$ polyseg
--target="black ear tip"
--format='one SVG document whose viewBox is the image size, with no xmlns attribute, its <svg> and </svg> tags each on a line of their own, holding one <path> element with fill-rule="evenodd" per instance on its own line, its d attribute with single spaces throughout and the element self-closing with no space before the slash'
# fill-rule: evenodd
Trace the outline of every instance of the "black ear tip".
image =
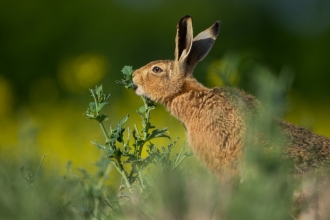
<svg viewBox="0 0 330 220">
<path fill-rule="evenodd" d="M 220 29 L 220 27 L 222 23 L 221 21 L 216 21 L 215 24 L 216 28 L 219 29 Z"/>
<path fill-rule="evenodd" d="M 213 33 L 211 33 L 215 36 L 218 36 L 220 30 L 220 26 L 222 22 L 220 21 L 216 21 L 215 24 L 214 24 L 212 29 Z"/>
<path fill-rule="evenodd" d="M 191 19 L 193 18 L 189 15 L 185 15 L 185 16 L 181 18 L 179 22 L 185 21 L 189 19 Z"/>
</svg>

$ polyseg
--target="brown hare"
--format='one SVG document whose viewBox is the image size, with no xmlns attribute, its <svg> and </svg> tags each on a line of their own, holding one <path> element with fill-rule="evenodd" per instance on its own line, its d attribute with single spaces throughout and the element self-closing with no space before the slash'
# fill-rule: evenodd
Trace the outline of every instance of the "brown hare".
<svg viewBox="0 0 330 220">
<path fill-rule="evenodd" d="M 206 88 L 195 79 L 192 74 L 196 64 L 208 54 L 218 35 L 220 28 L 220 21 L 216 22 L 210 27 L 193 38 L 192 18 L 188 16 L 181 18 L 177 26 L 175 54 L 175 60 L 162 60 L 154 61 L 136 70 L 133 74 L 133 81 L 136 87 L 137 95 L 149 97 L 153 101 L 163 104 L 172 115 L 182 122 L 186 130 L 188 142 L 194 153 L 212 171 L 221 179 L 223 173 L 238 174 L 238 166 L 245 142 L 245 136 L 249 127 L 249 118 L 261 114 L 259 103 L 256 98 L 240 90 L 231 88 Z M 330 161 L 330 140 L 324 137 L 315 134 L 306 129 L 302 128 L 281 120 L 277 120 L 280 130 L 286 139 L 285 155 L 293 161 L 295 174 L 302 174 Z"/>
</svg>

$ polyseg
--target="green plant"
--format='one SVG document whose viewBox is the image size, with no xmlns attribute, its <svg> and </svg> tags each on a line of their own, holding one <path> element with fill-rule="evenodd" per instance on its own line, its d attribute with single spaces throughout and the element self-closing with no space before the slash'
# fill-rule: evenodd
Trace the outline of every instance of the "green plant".
<svg viewBox="0 0 330 220">
<path fill-rule="evenodd" d="M 104 94 L 102 85 L 89 90 L 95 102 L 91 102 L 85 114 L 90 119 L 94 119 L 99 123 L 106 140 L 104 144 L 100 144 L 97 142 L 93 142 L 98 148 L 104 150 L 107 156 L 123 178 L 125 187 L 130 188 L 133 184 L 145 191 L 149 185 L 145 178 L 144 170 L 151 164 L 164 171 L 173 170 L 177 168 L 185 158 L 191 155 L 191 152 L 186 149 L 185 144 L 178 155 L 172 161 L 171 156 L 172 150 L 178 139 L 175 140 L 166 147 L 157 147 L 151 140 L 158 138 L 170 138 L 167 133 L 167 128 L 157 129 L 150 121 L 151 111 L 156 108 L 155 103 L 146 97 L 142 97 L 143 105 L 136 111 L 141 117 L 142 130 L 139 130 L 135 124 L 134 129 L 127 128 L 127 135 L 124 134 L 126 129 L 123 126 L 130 116 L 127 115 L 119 122 L 115 128 L 110 127 L 109 132 L 105 127 L 104 122 L 108 119 L 107 115 L 101 113 L 102 109 L 109 104 L 106 100 L 109 98 L 110 94 Z M 133 88 L 132 76 L 133 70 L 131 66 L 125 66 L 122 70 L 124 78 L 116 82 L 128 89 Z M 142 153 L 145 149 L 147 156 L 143 158 Z"/>
</svg>

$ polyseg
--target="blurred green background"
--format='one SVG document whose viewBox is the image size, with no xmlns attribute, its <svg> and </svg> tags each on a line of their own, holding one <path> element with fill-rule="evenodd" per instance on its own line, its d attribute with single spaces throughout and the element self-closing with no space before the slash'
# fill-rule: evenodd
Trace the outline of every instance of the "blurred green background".
<svg viewBox="0 0 330 220">
<path fill-rule="evenodd" d="M 1 159 L 12 161 L 33 156 L 40 158 L 44 154 L 48 154 L 44 166 L 64 171 L 67 160 L 72 160 L 74 167 L 92 168 L 100 153 L 98 149 L 90 144 L 90 140 L 104 141 L 98 124 L 87 120 L 83 113 L 91 100 L 88 89 L 102 83 L 105 91 L 112 94 L 110 100 L 111 106 L 104 109 L 109 116 L 109 123 L 115 124 L 127 114 L 131 114 L 130 123 L 135 123 L 139 116 L 134 112 L 142 103 L 135 95 L 133 91 L 127 91 L 114 82 L 122 77 L 120 71 L 124 65 L 131 65 L 136 69 L 153 60 L 173 58 L 176 24 L 181 17 L 187 14 L 193 16 L 195 35 L 208 27 L 217 20 L 222 20 L 220 35 L 209 55 L 197 67 L 194 74 L 198 80 L 210 87 L 220 85 L 219 77 L 213 74 L 212 67 L 229 65 L 238 59 L 241 65 L 256 63 L 279 75 L 285 68 L 294 74 L 294 80 L 288 96 L 289 103 L 285 117 L 289 121 L 310 128 L 320 134 L 330 137 L 330 64 L 330 1 L 318 0 L 280 0 L 276 1 L 244 0 L 221 1 L 213 0 L 202 1 L 190 0 L 173 1 L 169 0 L 138 1 L 128 0 L 67 1 L 35 0 L 29 2 L 17 0 L 2 0 L 0 4 L 0 122 L 1 126 L 0 143 Z M 183 127 L 163 109 L 159 107 L 153 115 L 154 124 L 160 127 L 169 127 L 171 137 L 181 136 L 184 140 Z M 241 71 L 238 67 L 236 84 L 241 88 L 253 93 L 250 85 L 251 71 Z M 24 166 L 24 160 L 17 163 Z"/>
</svg>

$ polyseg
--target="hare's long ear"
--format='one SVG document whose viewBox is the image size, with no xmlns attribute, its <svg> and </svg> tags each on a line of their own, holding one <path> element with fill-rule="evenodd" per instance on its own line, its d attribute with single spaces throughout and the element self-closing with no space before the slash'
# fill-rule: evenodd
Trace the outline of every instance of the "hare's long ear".
<svg viewBox="0 0 330 220">
<path fill-rule="evenodd" d="M 177 32 L 175 42 L 176 42 L 175 55 L 175 62 L 178 66 L 180 75 L 185 73 L 186 65 L 186 61 L 192 47 L 193 37 L 192 18 L 188 15 L 184 16 L 186 17 L 181 18 L 177 26 Z"/>
<path fill-rule="evenodd" d="M 192 74 L 193 71 L 195 67 L 198 62 L 204 59 L 204 58 L 208 53 L 212 47 L 217 37 L 220 30 L 220 26 L 221 22 L 217 21 L 210 27 L 197 35 L 193 40 L 192 47 L 190 50 L 190 52 L 186 61 L 186 74 Z"/>
</svg>

